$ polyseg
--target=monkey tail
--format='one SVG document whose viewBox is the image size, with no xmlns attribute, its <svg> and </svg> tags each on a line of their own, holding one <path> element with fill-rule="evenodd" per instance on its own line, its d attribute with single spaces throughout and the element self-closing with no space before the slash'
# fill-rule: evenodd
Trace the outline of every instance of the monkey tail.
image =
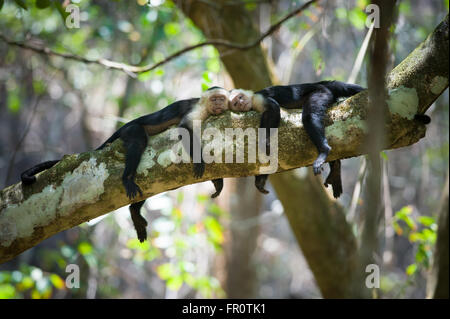
<svg viewBox="0 0 450 319">
<path fill-rule="evenodd" d="M 364 90 L 366 90 L 366 88 L 360 86 L 355 84 L 346 83 L 338 81 L 321 81 L 323 82 L 319 82 L 319 84 L 323 85 L 329 89 L 332 93 L 334 98 L 336 99 L 342 97 L 347 97 L 352 96 Z"/>
<path fill-rule="evenodd" d="M 421 122 L 419 123 L 425 124 L 425 125 L 430 123 L 431 122 L 431 118 L 427 115 L 423 114 L 415 114 L 414 118 L 415 120 Z"/>
<path fill-rule="evenodd" d="M 21 178 L 22 184 L 27 185 L 33 184 L 36 180 L 35 174 L 36 174 L 52 167 L 61 160 L 51 160 L 53 161 L 48 161 L 38 164 L 27 170 L 21 173 Z"/>
</svg>

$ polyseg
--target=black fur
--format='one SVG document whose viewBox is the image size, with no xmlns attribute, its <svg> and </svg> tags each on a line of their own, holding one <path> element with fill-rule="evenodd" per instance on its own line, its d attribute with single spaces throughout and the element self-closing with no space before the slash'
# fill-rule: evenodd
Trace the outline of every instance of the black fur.
<svg viewBox="0 0 450 319">
<path fill-rule="evenodd" d="M 119 129 L 99 147 L 95 150 L 101 150 L 109 144 L 120 138 L 123 142 L 126 152 L 125 167 L 122 180 L 127 196 L 132 199 L 139 195 L 143 195 L 142 191 L 139 186 L 135 183 L 136 171 L 144 151 L 147 145 L 148 135 L 155 135 L 165 130 L 170 126 L 176 124 L 189 130 L 190 134 L 190 154 L 193 159 L 193 143 L 200 143 L 193 135 L 192 127 L 190 122 L 186 120 L 187 116 L 194 108 L 200 100 L 198 97 L 190 99 L 177 101 L 158 111 L 138 118 L 127 123 Z M 141 242 L 146 239 L 147 236 L 145 228 L 147 224 L 145 220 L 140 214 L 140 210 L 145 200 L 130 205 L 130 211 L 133 223 L 137 232 L 138 237 Z M 22 173 L 21 178 L 23 185 L 30 185 L 36 181 L 35 173 L 36 174 L 50 168 L 61 160 L 55 160 L 38 164 Z M 204 162 L 197 164 L 194 163 L 194 177 L 201 177 L 204 172 Z M 223 181 L 214 180 L 213 183 L 216 187 L 216 193 L 219 194 L 223 186 Z M 214 87 L 209 89 L 210 90 L 219 87 Z"/>
<path fill-rule="evenodd" d="M 269 99 L 276 101 L 282 107 L 290 109 L 299 108 L 303 108 L 302 117 L 302 121 L 308 135 L 317 149 L 319 154 L 313 165 L 314 174 L 319 174 L 322 166 L 331 150 L 326 138 L 323 120 L 327 109 L 341 97 L 346 97 L 354 95 L 365 89 L 358 85 L 345 83 L 337 81 L 321 81 L 321 82 L 269 87 L 255 93 L 263 96 L 266 100 Z M 330 162 L 330 173 L 326 180 L 325 185 L 331 184 L 333 188 L 333 195 L 337 198 L 342 192 L 342 186 L 340 172 L 340 161 Z M 256 175 L 255 185 L 262 193 L 266 193 L 264 185 L 267 179 L 267 175 Z M 263 114 L 261 122 L 261 127 L 267 127 L 268 123 Z M 277 120 L 279 124 L 279 116 Z"/>
<path fill-rule="evenodd" d="M 431 118 L 427 115 L 423 114 L 416 114 L 414 117 L 414 119 L 425 125 L 430 123 L 431 122 Z"/>
</svg>

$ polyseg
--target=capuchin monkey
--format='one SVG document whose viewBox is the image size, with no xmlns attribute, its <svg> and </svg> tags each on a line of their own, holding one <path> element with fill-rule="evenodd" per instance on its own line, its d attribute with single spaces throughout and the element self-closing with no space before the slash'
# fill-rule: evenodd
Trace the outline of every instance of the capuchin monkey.
<svg viewBox="0 0 450 319">
<path fill-rule="evenodd" d="M 253 109 L 261 113 L 266 111 L 266 100 L 271 99 L 278 103 L 282 107 L 290 109 L 302 108 L 302 121 L 308 135 L 318 150 L 319 154 L 313 164 L 313 170 L 315 175 L 319 174 L 322 166 L 326 159 L 331 149 L 325 136 L 325 129 L 323 121 L 327 109 L 335 103 L 339 98 L 352 96 L 364 90 L 362 86 L 336 81 L 321 81 L 321 82 L 282 86 L 273 86 L 254 93 L 252 91 L 240 90 L 232 90 L 230 93 L 230 109 L 234 111 L 248 111 Z M 329 161 L 330 172 L 324 183 L 325 186 L 332 185 L 333 197 L 337 198 L 343 193 L 341 177 L 341 160 Z M 255 179 L 255 186 L 263 193 L 267 192 L 264 188 L 268 175 L 258 175 Z M 414 119 L 423 124 L 428 124 L 431 120 L 429 116 L 422 114 L 416 114 Z M 264 121 L 264 112 L 261 120 L 261 127 L 268 127 L 262 126 Z"/>
<path fill-rule="evenodd" d="M 255 92 L 237 89 L 230 92 L 230 109 L 234 111 L 248 111 L 252 109 L 263 113 L 261 120 L 261 126 L 268 120 L 263 118 L 266 111 L 267 100 L 275 101 L 279 106 L 290 109 L 302 108 L 302 122 L 308 135 L 317 149 L 319 154 L 313 164 L 313 170 L 315 175 L 319 174 L 322 166 L 326 159 L 331 149 L 325 136 L 325 129 L 323 121 L 327 109 L 336 102 L 338 98 L 351 96 L 360 92 L 365 89 L 358 85 L 345 83 L 337 81 L 322 81 L 320 82 L 290 85 L 284 86 L 274 86 Z M 326 179 L 325 186 L 332 185 L 333 191 L 333 197 L 338 198 L 342 193 L 342 185 L 340 171 L 340 160 L 329 162 L 330 168 L 330 173 Z M 255 179 L 255 186 L 263 193 L 268 193 L 264 188 L 268 175 L 258 175 Z"/>
<path fill-rule="evenodd" d="M 190 138 L 189 145 L 183 144 L 185 149 L 189 147 L 191 159 L 193 159 L 194 142 L 200 147 L 195 149 L 201 150 L 201 145 L 198 137 L 194 137 L 193 130 L 193 120 L 204 120 L 210 115 L 219 115 L 228 109 L 229 97 L 229 92 L 223 88 L 217 87 L 212 87 L 203 93 L 200 98 L 195 98 L 177 101 L 158 111 L 138 118 L 127 123 L 119 129 L 99 147 L 95 150 L 100 150 L 114 141 L 120 138 L 123 142 L 126 151 L 124 172 L 122 177 L 122 181 L 127 195 L 130 200 L 139 195 L 142 196 L 142 191 L 139 186 L 135 183 L 136 171 L 143 153 L 147 145 L 148 140 L 148 136 L 155 135 L 164 131 L 173 125 L 177 125 L 188 130 L 190 134 Z M 146 230 L 147 222 L 140 214 L 140 210 L 143 205 L 145 200 L 130 204 L 130 211 L 132 220 L 137 233 L 138 239 L 142 242 L 147 238 L 147 234 Z M 28 185 L 33 183 L 37 180 L 34 175 L 46 169 L 50 168 L 61 160 L 54 160 L 41 163 L 23 172 L 21 175 L 22 185 Z M 200 163 L 194 163 L 194 176 L 198 178 L 204 175 L 205 165 L 201 156 Z M 217 196 L 221 191 L 223 186 L 223 179 L 218 179 L 212 181 L 216 189 Z"/>
</svg>

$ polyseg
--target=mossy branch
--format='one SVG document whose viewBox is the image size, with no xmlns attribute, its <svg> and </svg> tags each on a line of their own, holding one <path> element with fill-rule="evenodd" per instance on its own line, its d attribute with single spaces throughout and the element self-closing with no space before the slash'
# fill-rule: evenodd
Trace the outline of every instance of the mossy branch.
<svg viewBox="0 0 450 319">
<path fill-rule="evenodd" d="M 112 211 L 130 203 L 121 184 L 121 177 L 124 166 L 124 150 L 120 139 L 103 150 L 67 156 L 54 167 L 40 174 L 36 183 L 26 188 L 19 183 L 0 190 L 0 262 L 7 261 L 52 235 Z M 388 86 L 390 90 L 388 103 L 391 115 L 386 127 L 387 138 L 385 149 L 392 149 L 411 145 L 425 136 L 426 127 L 414 120 L 414 114 L 425 111 L 448 86 L 448 16 L 431 35 L 396 68 L 390 74 Z M 192 172 L 192 164 L 172 164 L 169 158 L 169 151 L 177 141 L 170 140 L 168 131 L 150 138 L 138 171 L 137 182 L 142 189 L 146 198 L 165 191 L 191 184 L 216 178 L 249 176 L 259 174 L 260 163 L 231 164 L 215 163 L 208 165 L 203 179 L 194 179 Z M 328 160 L 341 159 L 361 155 L 366 135 L 366 120 L 367 92 L 365 91 L 331 108 L 326 121 L 326 134 L 332 149 Z M 278 136 L 278 172 L 311 165 L 317 154 L 302 125 L 300 111 L 282 111 L 282 121 Z M 236 113 L 229 112 L 206 120 L 206 127 L 213 127 L 222 130 L 226 128 L 258 128 L 260 116 L 257 112 Z"/>
</svg>

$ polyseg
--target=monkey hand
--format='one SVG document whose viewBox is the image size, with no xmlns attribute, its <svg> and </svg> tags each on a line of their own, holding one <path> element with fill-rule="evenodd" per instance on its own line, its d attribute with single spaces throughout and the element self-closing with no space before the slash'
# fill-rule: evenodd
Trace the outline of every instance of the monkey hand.
<svg viewBox="0 0 450 319">
<path fill-rule="evenodd" d="M 333 197 L 337 199 L 341 195 L 343 191 L 341 178 L 340 174 L 340 170 L 337 170 L 338 173 L 335 172 L 337 171 L 331 170 L 329 174 L 324 183 L 325 187 L 328 187 L 328 185 L 332 185 Z"/>
<path fill-rule="evenodd" d="M 255 185 L 258 190 L 262 193 L 264 194 L 268 194 L 270 192 L 264 188 L 268 175 L 257 175 L 255 179 Z"/>
<path fill-rule="evenodd" d="M 315 161 L 313 165 L 313 169 L 314 175 L 319 175 L 321 172 L 321 168 L 323 163 L 321 163 L 317 161 Z"/>
<path fill-rule="evenodd" d="M 147 237 L 146 227 L 148 224 L 144 217 L 143 218 L 137 210 L 137 212 L 131 211 L 131 215 L 132 221 L 136 231 L 138 239 L 141 243 L 145 241 Z"/>
<path fill-rule="evenodd" d="M 125 178 L 127 179 L 123 179 L 123 184 L 125 188 L 127 196 L 130 199 L 132 199 L 138 195 L 143 196 L 142 190 L 140 188 L 132 179 Z"/>
<path fill-rule="evenodd" d="M 215 198 L 220 195 L 221 192 L 223 188 L 223 180 L 221 177 L 220 179 L 215 179 L 211 181 L 213 182 L 216 192 L 210 196 L 212 197 L 210 198 Z"/>
<path fill-rule="evenodd" d="M 205 169 L 205 164 L 203 161 L 200 163 L 194 163 L 194 177 L 197 178 L 201 178 L 203 176 Z"/>
</svg>

